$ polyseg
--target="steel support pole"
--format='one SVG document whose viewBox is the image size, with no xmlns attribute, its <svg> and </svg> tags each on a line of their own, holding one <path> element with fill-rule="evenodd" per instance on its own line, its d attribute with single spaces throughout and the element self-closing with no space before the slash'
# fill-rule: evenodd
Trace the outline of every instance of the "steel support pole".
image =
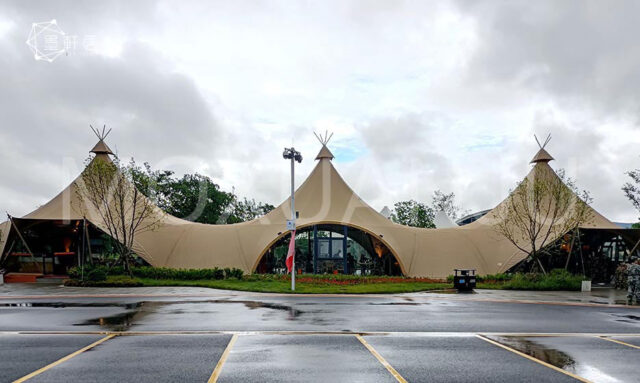
<svg viewBox="0 0 640 383">
<path fill-rule="evenodd" d="M 296 228 L 295 224 L 296 224 L 295 202 L 294 197 L 294 168 L 295 156 L 292 155 L 291 160 L 291 215 L 294 227 L 294 229 L 292 232 L 292 236 L 291 241 L 293 241 L 293 251 L 292 258 L 293 260 L 291 274 L 292 272 L 291 283 L 291 287 L 292 291 L 295 291 L 295 276 L 296 272 L 295 265 L 295 237 L 294 233 Z"/>
<path fill-rule="evenodd" d="M 347 225 L 343 225 L 343 274 L 348 274 L 352 271 L 348 269 L 347 243 L 348 229 Z"/>
<path fill-rule="evenodd" d="M 314 274 L 318 274 L 318 266 L 317 262 L 318 254 L 318 240 L 317 231 L 318 233 L 317 225 L 313 225 L 313 254 L 314 270 Z"/>
</svg>

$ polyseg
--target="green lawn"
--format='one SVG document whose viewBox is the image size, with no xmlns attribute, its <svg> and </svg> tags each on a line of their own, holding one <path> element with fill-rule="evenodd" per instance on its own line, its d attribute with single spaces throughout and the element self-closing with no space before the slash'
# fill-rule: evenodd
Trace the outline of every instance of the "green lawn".
<svg viewBox="0 0 640 383">
<path fill-rule="evenodd" d="M 236 279 L 210 280 L 181 280 L 171 279 L 133 278 L 122 276 L 109 276 L 106 281 L 86 283 L 87 286 L 115 287 L 134 286 L 185 286 L 257 292 L 286 293 L 291 293 L 291 287 L 290 280 L 276 279 L 248 278 L 240 280 Z M 428 282 L 407 280 L 406 282 L 374 282 L 343 285 L 331 283 L 324 283 L 317 281 L 296 283 L 296 293 L 303 294 L 354 294 L 399 293 L 440 290 L 451 289 L 451 284 L 443 282 Z M 66 285 L 75 285 L 73 280 Z"/>
<path fill-rule="evenodd" d="M 410 282 L 394 283 L 373 283 L 349 285 L 319 284 L 301 282 L 296 284 L 296 293 L 307 294 L 345 294 L 400 293 L 448 289 L 452 286 L 447 283 Z M 232 290 L 260 292 L 291 293 L 291 285 L 290 281 L 265 281 L 227 280 L 199 280 L 193 281 L 169 280 L 140 279 L 144 286 L 193 286 Z"/>
<path fill-rule="evenodd" d="M 133 277 L 120 274 L 108 275 L 102 270 L 95 270 L 87 274 L 89 279 L 83 283 L 75 279 L 66 280 L 65 285 L 72 286 L 121 287 L 158 286 L 186 286 L 257 292 L 291 293 L 290 277 L 285 275 L 268 275 L 262 274 L 244 275 L 227 270 L 214 269 L 192 270 L 178 270 L 146 267 L 132 269 Z M 448 282 L 426 278 L 416 278 L 385 276 L 323 275 L 305 274 L 296 277 L 296 293 L 305 294 L 369 294 L 400 293 L 443 290 L 452 290 L 452 276 Z M 579 291 L 583 277 L 578 275 L 573 275 L 563 270 L 553 270 L 548 275 L 536 274 L 498 274 L 478 277 L 477 289 L 499 289 L 551 291 L 564 290 Z"/>
</svg>

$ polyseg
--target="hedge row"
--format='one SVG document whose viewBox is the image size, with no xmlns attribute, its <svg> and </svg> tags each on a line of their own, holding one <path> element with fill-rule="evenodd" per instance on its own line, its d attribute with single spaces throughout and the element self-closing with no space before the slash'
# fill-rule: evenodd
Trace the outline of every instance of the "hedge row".
<svg viewBox="0 0 640 383">
<path fill-rule="evenodd" d="M 208 269 L 175 269 L 160 267 L 132 267 L 131 272 L 132 276 L 140 278 L 161 279 L 190 280 L 206 280 L 243 279 L 243 270 L 235 268 L 226 268 L 222 269 L 218 268 Z M 122 267 L 116 267 L 110 268 L 101 265 L 95 266 L 86 265 L 84 271 L 77 267 L 70 270 L 68 275 L 73 279 L 80 280 L 84 276 L 85 280 L 97 282 L 106 280 L 108 276 L 125 275 L 126 273 Z"/>
</svg>

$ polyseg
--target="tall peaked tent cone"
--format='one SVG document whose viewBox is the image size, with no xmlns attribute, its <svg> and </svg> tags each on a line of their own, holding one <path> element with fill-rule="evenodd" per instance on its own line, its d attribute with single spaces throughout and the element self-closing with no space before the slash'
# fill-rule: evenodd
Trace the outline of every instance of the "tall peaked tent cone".
<svg viewBox="0 0 640 383">
<path fill-rule="evenodd" d="M 320 151 L 316 157 L 316 160 L 320 160 L 324 158 L 329 158 L 327 159 L 332 160 L 334 157 L 330 150 L 328 149 L 326 145 L 323 145 L 323 146 Z"/>
<path fill-rule="evenodd" d="M 95 154 L 97 155 L 102 154 L 113 155 L 113 153 L 111 150 L 104 141 L 105 140 L 101 139 L 99 141 L 93 148 L 90 152 Z"/>
<path fill-rule="evenodd" d="M 531 163 L 537 163 L 544 162 L 546 163 L 555 159 L 543 148 L 541 148 L 530 162 Z"/>
</svg>

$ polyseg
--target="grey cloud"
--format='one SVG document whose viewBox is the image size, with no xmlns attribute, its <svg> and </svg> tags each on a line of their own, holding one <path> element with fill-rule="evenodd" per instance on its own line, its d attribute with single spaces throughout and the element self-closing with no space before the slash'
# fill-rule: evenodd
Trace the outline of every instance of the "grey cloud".
<svg viewBox="0 0 640 383">
<path fill-rule="evenodd" d="M 455 177 L 455 171 L 449 160 L 435 144 L 434 137 L 440 125 L 449 123 L 445 117 L 437 113 L 431 113 L 405 115 L 397 118 L 377 119 L 363 126 L 359 130 L 365 144 L 373 158 L 367 159 L 366 167 L 375 168 L 375 179 L 379 187 L 367 187 L 363 197 L 382 197 L 379 193 L 388 193 L 404 199 L 410 198 L 429 201 L 432 192 L 436 189 L 449 190 L 453 188 L 452 182 Z"/>
<path fill-rule="evenodd" d="M 637 47 L 637 37 L 640 33 L 640 24 L 637 17 L 640 12 L 640 3 L 631 1 L 616 1 L 612 2 L 567 0 L 563 1 L 503 1 L 478 2 L 458 1 L 459 8 L 468 15 L 474 18 L 478 35 L 478 49 L 468 64 L 467 80 L 471 82 L 486 81 L 505 86 L 523 87 L 552 94 L 567 105 L 582 107 L 593 107 L 606 114 L 623 112 L 632 114 L 639 118 L 640 99 L 636 90 L 640 84 L 640 51 Z"/>
<path fill-rule="evenodd" d="M 224 135 L 203 96 L 191 79 L 172 70 L 170 62 L 144 44 L 134 42 L 127 44 L 121 56 L 117 58 L 94 55 L 62 56 L 52 63 L 35 61 L 24 41 L 29 29 L 17 26 L 0 40 L 0 80 L 2 84 L 0 110 L 3 126 L 0 136 L 10 150 L 2 150 L 1 156 L 3 179 L 15 181 L 25 177 L 24 170 L 27 166 L 33 172 L 26 177 L 38 181 L 24 182 L 11 182 L 14 188 L 28 195 L 38 189 L 40 203 L 60 191 L 62 178 L 66 180 L 65 162 L 73 157 L 79 166 L 96 140 L 87 125 L 105 125 L 114 129 L 108 141 L 114 150 L 118 149 L 125 159 L 133 152 L 138 160 L 156 162 L 170 156 L 200 156 L 215 160 L 211 147 L 223 146 Z M 0 207 L 16 213 L 25 213 L 23 201 L 3 200 Z"/>
</svg>

